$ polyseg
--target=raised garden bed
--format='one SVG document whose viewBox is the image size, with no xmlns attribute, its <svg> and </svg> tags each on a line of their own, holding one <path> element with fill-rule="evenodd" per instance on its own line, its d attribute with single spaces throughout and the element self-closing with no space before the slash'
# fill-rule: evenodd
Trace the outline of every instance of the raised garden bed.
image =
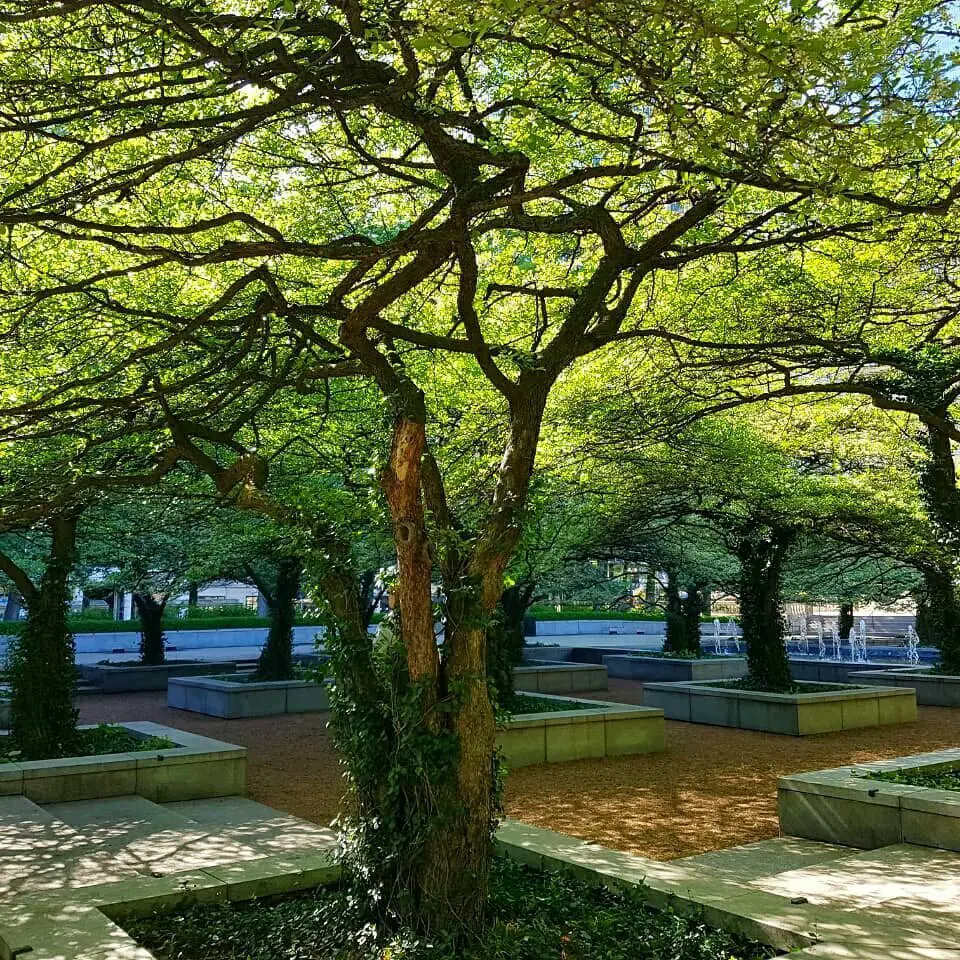
<svg viewBox="0 0 960 960">
<path fill-rule="evenodd" d="M 650 706 L 661 708 L 669 719 L 800 736 L 915 721 L 917 717 L 916 698 L 913 689 L 854 686 L 824 690 L 817 684 L 799 683 L 797 687 L 812 691 L 783 694 L 741 689 L 709 682 L 651 683 L 644 685 L 644 703 Z"/>
<path fill-rule="evenodd" d="M 167 702 L 169 707 L 230 719 L 268 716 L 292 713 L 321 712 L 329 709 L 328 691 L 325 684 L 300 679 L 281 681 L 251 681 L 249 677 L 235 679 L 212 676 L 170 678 L 167 688 Z"/>
<path fill-rule="evenodd" d="M 148 722 L 131 722 L 117 725 L 136 739 L 163 738 L 174 746 L 143 751 L 109 753 L 96 756 L 78 756 L 49 760 L 0 763 L 0 795 L 22 795 L 40 804 L 138 794 L 156 802 L 168 802 L 244 794 L 246 778 L 246 749 L 209 738 Z"/>
<path fill-rule="evenodd" d="M 960 791 L 923 785 L 935 774 L 960 770 L 960 747 L 910 757 L 824 770 L 781 778 L 778 782 L 778 809 L 782 833 L 790 835 L 868 849 L 903 843 L 960 851 Z"/>
<path fill-rule="evenodd" d="M 170 677 L 177 677 L 232 673 L 237 669 L 237 661 L 170 660 L 160 665 L 145 665 L 137 662 L 119 663 L 78 664 L 76 669 L 84 680 L 96 686 L 105 694 L 165 690 Z"/>
<path fill-rule="evenodd" d="M 941 674 L 934 672 L 933 668 L 914 667 L 889 670 L 862 670 L 851 675 L 852 680 L 873 685 L 909 687 L 915 690 L 918 704 L 941 706 L 960 707 L 960 676 Z"/>
<path fill-rule="evenodd" d="M 860 672 L 873 669 L 885 671 L 897 665 L 892 663 L 890 668 L 879 664 L 846 661 L 826 660 L 800 656 L 791 656 L 789 660 L 791 674 L 794 680 L 827 683 L 851 683 L 856 684 L 862 682 L 859 677 Z"/>
<path fill-rule="evenodd" d="M 711 928 L 698 918 L 684 918 L 649 907 L 642 891 L 633 889 L 614 890 L 570 876 L 546 873 L 500 857 L 493 863 L 489 907 L 490 928 L 474 946 L 419 941 L 410 930 L 375 936 L 373 911 L 347 887 L 324 887 L 267 901 L 198 904 L 175 912 L 123 920 L 124 927 L 139 943 L 159 956 L 195 960 L 230 960 L 237 957 L 261 960 L 298 956 L 328 960 L 347 956 L 361 960 L 395 956 L 413 960 L 482 960 L 494 956 L 503 960 L 565 957 L 578 960 L 693 960 L 758 960 L 773 955 L 770 949 L 758 943 Z"/>
<path fill-rule="evenodd" d="M 538 713 L 514 715 L 498 732 L 497 740 L 510 768 L 542 763 L 554 763 L 580 759 L 657 752 L 664 750 L 664 712 L 658 709 L 600 701 L 544 696 L 544 700 L 572 703 L 570 710 L 551 710 Z"/>
<path fill-rule="evenodd" d="M 555 694 L 583 692 L 597 690 L 606 690 L 608 686 L 608 669 L 601 665 L 591 665 L 545 662 L 522 665 L 514 669 L 514 689 L 520 691 Z"/>
<path fill-rule="evenodd" d="M 675 682 L 740 678 L 747 674 L 747 660 L 739 657 L 713 657 L 687 658 L 638 654 L 604 656 L 603 661 L 610 677 L 648 682 Z"/>
</svg>

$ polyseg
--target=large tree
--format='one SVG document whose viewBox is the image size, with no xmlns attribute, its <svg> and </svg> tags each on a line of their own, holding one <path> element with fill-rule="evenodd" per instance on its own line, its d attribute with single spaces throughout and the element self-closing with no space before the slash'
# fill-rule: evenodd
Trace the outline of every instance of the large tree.
<svg viewBox="0 0 960 960">
<path fill-rule="evenodd" d="M 346 750 L 350 774 L 363 781 L 358 836 L 363 873 L 385 893 L 382 902 L 425 928 L 473 928 L 482 920 L 495 812 L 494 723 L 486 676 L 486 632 L 519 534 L 548 396 L 580 357 L 611 344 L 650 335 L 638 307 L 659 297 L 659 279 L 697 261 L 844 234 L 869 234 L 875 222 L 947 208 L 960 191 L 948 178 L 956 150 L 948 118 L 957 98 L 935 38 L 949 32 L 944 5 L 875 2 L 832 13 L 739 0 L 721 5 L 602 2 L 545 7 L 489 2 L 465 11 L 442 4 L 358 2 L 233 4 L 179 0 L 72 0 L 45 6 L 14 0 L 0 16 L 6 50 L 0 96 L 19 106 L 0 126 L 0 159 L 8 164 L 0 221 L 9 227 L 3 284 L 18 336 L 40 346 L 28 391 L 5 397 L 2 413 L 12 430 L 168 435 L 169 451 L 215 478 L 220 493 L 243 506 L 275 510 L 261 492 L 269 473 L 251 417 L 220 415 L 245 392 L 251 409 L 288 391 L 321 394 L 331 377 L 365 377 L 383 396 L 381 482 L 396 545 L 398 621 L 387 686 L 408 740 L 382 771 L 366 770 L 367 756 Z M 350 626 L 350 657 L 339 660 L 344 690 L 375 698 L 367 639 Z M 488 410 L 491 459 L 441 442 L 478 408 Z M 443 580 L 444 643 L 434 637 L 433 563 Z M 462 511 L 454 479 L 472 467 L 476 494 Z M 332 581 L 341 551 L 329 536 L 317 561 Z M 358 607 L 357 590 L 345 580 L 339 596 L 343 615 Z M 92 333 L 65 370 L 58 347 Z M 438 383 L 463 399 L 449 406 Z M 370 707 L 355 715 L 376 723 Z"/>
</svg>

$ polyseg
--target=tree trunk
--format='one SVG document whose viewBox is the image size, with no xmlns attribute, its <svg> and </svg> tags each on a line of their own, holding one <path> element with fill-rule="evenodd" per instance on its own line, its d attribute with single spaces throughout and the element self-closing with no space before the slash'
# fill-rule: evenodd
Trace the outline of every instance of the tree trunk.
<svg viewBox="0 0 960 960">
<path fill-rule="evenodd" d="M 158 601 L 155 597 L 149 594 L 133 593 L 133 601 L 141 622 L 140 662 L 145 665 L 159 665 L 165 663 L 165 647 L 166 639 L 164 633 L 162 619 L 167 600 Z"/>
<path fill-rule="evenodd" d="M 840 639 L 845 640 L 849 639 L 854 623 L 854 608 L 853 604 L 847 601 L 842 601 L 839 606 L 838 627 L 838 632 Z"/>
<path fill-rule="evenodd" d="M 49 759 L 69 755 L 75 745 L 77 714 L 73 706 L 75 678 L 75 645 L 68 627 L 69 579 L 74 562 L 77 520 L 76 516 L 60 516 L 51 521 L 52 543 L 46 566 L 38 587 L 30 596 L 27 621 L 23 632 L 11 642 L 10 673 L 12 690 L 11 709 L 11 733 L 25 760 Z"/>
<path fill-rule="evenodd" d="M 188 590 L 188 608 L 196 608 L 199 604 L 199 585 L 195 582 L 190 582 Z"/>
<path fill-rule="evenodd" d="M 920 485 L 926 507 L 938 537 L 938 543 L 945 556 L 936 569 L 929 568 L 923 571 L 928 604 L 926 629 L 928 640 L 939 648 L 941 655 L 941 666 L 949 674 L 960 674 L 960 608 L 957 601 L 956 580 L 957 569 L 960 564 L 960 491 L 957 487 L 957 477 L 950 437 L 928 426 L 923 440 L 928 454 L 921 468 Z"/>
<path fill-rule="evenodd" d="M 295 602 L 299 594 L 302 571 L 301 558 L 282 558 L 278 563 L 275 586 L 269 598 L 268 613 L 270 620 L 269 632 L 259 659 L 257 674 L 261 680 L 276 681 L 291 679 L 293 675 L 293 631 L 296 609 Z"/>
<path fill-rule="evenodd" d="M 747 531 L 739 540 L 737 552 L 741 567 L 740 596 L 741 622 L 747 653 L 749 678 L 758 689 L 773 692 L 786 692 L 793 688 L 784 636 L 784 624 L 781 607 L 781 586 L 783 562 L 793 538 L 793 531 L 761 524 Z"/>
</svg>

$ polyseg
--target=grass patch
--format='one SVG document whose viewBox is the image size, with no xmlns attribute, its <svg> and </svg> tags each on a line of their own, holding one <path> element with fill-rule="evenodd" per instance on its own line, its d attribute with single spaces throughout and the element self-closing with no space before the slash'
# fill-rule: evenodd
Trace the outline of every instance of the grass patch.
<svg viewBox="0 0 960 960">
<path fill-rule="evenodd" d="M 648 907 L 637 890 L 614 891 L 563 875 L 548 874 L 499 858 L 491 870 L 490 927 L 479 942 L 467 948 L 438 941 L 424 943 L 405 931 L 384 931 L 376 926 L 365 899 L 337 888 L 319 888 L 303 894 L 238 903 L 198 905 L 176 913 L 129 920 L 125 929 L 160 960 L 484 960 L 757 960 L 773 956 L 775 951 L 763 945 L 710 928 L 701 921 L 683 918 Z"/>
<path fill-rule="evenodd" d="M 944 790 L 960 791 L 960 768 L 925 772 L 919 769 L 882 772 L 876 772 L 866 775 L 866 779 Z"/>
<path fill-rule="evenodd" d="M 41 759 L 60 759 L 64 757 L 77 757 L 98 756 L 115 753 L 148 752 L 176 747 L 175 743 L 167 738 L 157 737 L 138 737 L 121 726 L 113 724 L 102 724 L 94 728 L 77 731 L 75 742 L 65 751 L 58 756 L 53 756 Z M 14 763 L 22 759 L 12 735 L 0 736 L 0 763 Z"/>
<path fill-rule="evenodd" d="M 595 709 L 595 705 L 572 699 L 555 700 L 545 697 L 541 697 L 534 694 L 518 693 L 514 695 L 508 711 L 515 715 L 587 709 Z"/>
</svg>

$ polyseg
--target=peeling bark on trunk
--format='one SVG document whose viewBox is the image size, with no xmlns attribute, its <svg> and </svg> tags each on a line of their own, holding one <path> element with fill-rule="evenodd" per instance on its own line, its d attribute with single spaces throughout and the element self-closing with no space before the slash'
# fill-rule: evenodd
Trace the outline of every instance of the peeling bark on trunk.
<svg viewBox="0 0 960 960">
<path fill-rule="evenodd" d="M 439 671 L 439 659 L 435 635 L 431 588 L 432 580 L 432 563 L 421 488 L 421 461 L 426 445 L 425 425 L 421 422 L 402 416 L 395 420 L 389 461 L 381 480 L 391 515 L 398 564 L 397 595 L 410 680 L 414 683 L 423 683 L 435 689 L 430 701 L 434 703 L 438 695 L 436 688 Z M 437 718 L 431 717 L 428 722 L 435 724 Z"/>
</svg>

